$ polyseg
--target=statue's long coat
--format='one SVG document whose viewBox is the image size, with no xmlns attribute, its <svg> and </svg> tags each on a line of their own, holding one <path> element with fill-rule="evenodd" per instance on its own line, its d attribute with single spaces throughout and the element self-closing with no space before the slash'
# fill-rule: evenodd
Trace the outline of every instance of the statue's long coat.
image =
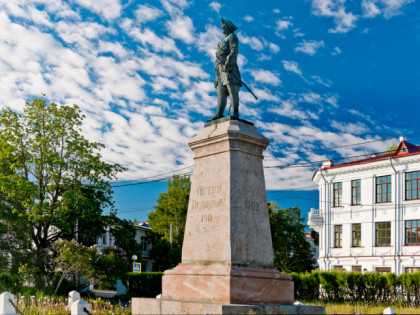
<svg viewBox="0 0 420 315">
<path fill-rule="evenodd" d="M 239 69 L 237 64 L 238 48 L 238 38 L 235 33 L 231 33 L 218 43 L 218 47 L 216 53 L 216 59 L 215 63 L 216 77 L 215 83 L 216 89 L 220 79 L 222 85 L 235 85 L 242 86 L 240 79 L 240 74 Z M 226 72 L 221 69 L 220 65 L 222 65 L 226 68 L 233 68 L 233 70 L 229 72 Z"/>
</svg>

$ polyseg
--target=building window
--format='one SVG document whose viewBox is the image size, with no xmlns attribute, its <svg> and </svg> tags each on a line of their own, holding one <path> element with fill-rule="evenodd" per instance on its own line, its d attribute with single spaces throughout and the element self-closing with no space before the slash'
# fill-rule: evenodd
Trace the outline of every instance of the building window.
<svg viewBox="0 0 420 315">
<path fill-rule="evenodd" d="M 360 247 L 361 245 L 361 224 L 352 224 L 352 247 Z"/>
<path fill-rule="evenodd" d="M 334 198 L 333 205 L 335 207 L 341 206 L 342 204 L 342 183 L 340 182 L 338 183 L 334 183 L 333 190 L 333 194 Z"/>
<path fill-rule="evenodd" d="M 362 267 L 358 265 L 354 265 L 356 266 L 352 266 L 352 272 L 356 272 L 361 273 L 362 271 Z"/>
<path fill-rule="evenodd" d="M 414 172 L 406 173 L 406 179 L 405 183 L 406 193 L 406 200 L 409 200 L 420 199 L 419 189 L 420 179 L 420 172 L 418 171 L 419 172 Z"/>
<path fill-rule="evenodd" d="M 420 272 L 420 267 L 406 267 L 405 270 L 406 273 L 413 273 Z"/>
<path fill-rule="evenodd" d="M 376 180 L 376 202 L 379 203 L 391 202 L 392 201 L 391 196 L 391 191 L 392 193 L 391 186 L 391 176 L 389 175 L 387 176 L 377 177 Z"/>
<path fill-rule="evenodd" d="M 352 189 L 352 205 L 360 205 L 361 203 L 361 180 L 359 179 L 357 180 L 353 180 L 351 181 Z"/>
<path fill-rule="evenodd" d="M 405 228 L 405 245 L 420 245 L 420 220 L 409 220 L 411 221 L 406 221 Z"/>
<path fill-rule="evenodd" d="M 102 244 L 104 245 L 108 244 L 106 242 L 106 235 L 105 233 L 102 237 Z"/>
<path fill-rule="evenodd" d="M 335 225 L 334 228 L 334 246 L 337 248 L 341 248 L 342 246 L 342 225 Z"/>
<path fill-rule="evenodd" d="M 148 237 L 142 236 L 141 237 L 141 246 L 143 254 L 148 255 L 149 247 L 149 241 Z"/>
<path fill-rule="evenodd" d="M 391 267 L 376 267 L 375 269 L 378 274 L 386 274 L 391 272 Z"/>
<path fill-rule="evenodd" d="M 333 268 L 333 270 L 338 271 L 342 271 L 343 270 L 343 266 L 341 265 L 334 265 Z"/>
<path fill-rule="evenodd" d="M 391 244 L 391 222 L 379 222 L 381 223 L 376 223 L 376 246 L 390 246 Z"/>
</svg>

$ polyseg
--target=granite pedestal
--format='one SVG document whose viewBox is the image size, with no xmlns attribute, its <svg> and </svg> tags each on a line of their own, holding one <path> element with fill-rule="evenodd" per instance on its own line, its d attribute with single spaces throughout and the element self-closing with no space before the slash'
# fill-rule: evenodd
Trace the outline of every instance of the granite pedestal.
<svg viewBox="0 0 420 315">
<path fill-rule="evenodd" d="M 298 306 L 293 306 L 294 296 L 294 285 L 290 276 L 281 274 L 273 265 L 273 253 L 267 204 L 263 165 L 263 152 L 269 143 L 268 139 L 261 135 L 253 125 L 237 120 L 226 120 L 216 124 L 210 125 L 202 129 L 196 137 L 189 141 L 189 145 L 194 153 L 194 169 L 191 181 L 191 189 L 182 254 L 182 262 L 174 269 L 165 271 L 162 281 L 162 299 L 133 299 L 133 314 L 218 313 L 267 313 L 288 312 L 297 314 Z M 310 309 L 299 307 L 300 312 L 319 313 L 319 308 Z M 279 304 L 290 304 L 287 307 Z"/>
</svg>

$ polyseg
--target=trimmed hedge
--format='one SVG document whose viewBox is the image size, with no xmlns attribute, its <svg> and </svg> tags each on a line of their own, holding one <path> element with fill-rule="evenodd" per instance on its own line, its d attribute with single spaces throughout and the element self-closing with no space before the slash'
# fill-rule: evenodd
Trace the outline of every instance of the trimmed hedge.
<svg viewBox="0 0 420 315">
<path fill-rule="evenodd" d="M 334 302 L 362 302 L 372 303 L 385 302 L 399 302 L 407 305 L 420 306 L 420 272 L 410 274 L 405 272 L 401 276 L 397 276 L 393 273 L 382 275 L 370 272 L 360 273 L 341 271 L 313 271 L 310 273 L 291 273 L 295 286 L 295 299 L 303 301 L 308 301 L 319 300 Z"/>
<path fill-rule="evenodd" d="M 163 272 L 147 272 L 139 273 L 129 272 L 124 280 L 128 284 L 127 289 L 128 287 L 128 294 L 134 297 L 155 297 L 160 294 L 161 294 L 162 290 L 162 280 Z"/>
</svg>

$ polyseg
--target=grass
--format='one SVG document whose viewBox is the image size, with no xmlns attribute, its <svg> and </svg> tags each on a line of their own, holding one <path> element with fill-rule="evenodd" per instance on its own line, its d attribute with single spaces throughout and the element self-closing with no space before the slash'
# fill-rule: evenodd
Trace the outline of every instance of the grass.
<svg viewBox="0 0 420 315">
<path fill-rule="evenodd" d="M 325 306 L 326 310 L 326 314 L 382 314 L 384 309 L 391 307 L 395 310 L 397 314 L 420 314 L 420 307 L 408 307 L 393 305 L 382 304 L 374 305 L 369 305 L 362 303 L 356 303 L 352 304 L 348 302 L 346 303 L 332 303 L 320 302 L 316 302 L 306 303 L 309 305 L 318 305 Z"/>
<path fill-rule="evenodd" d="M 17 302 L 17 308 L 26 315 L 37 315 L 41 314 L 46 315 L 68 315 L 71 310 L 67 307 L 68 299 L 63 297 L 52 297 L 44 296 L 38 297 L 34 296 L 26 297 L 18 295 L 15 298 L 15 303 Z M 131 305 L 125 307 L 119 304 L 112 304 L 107 300 L 99 298 L 89 298 L 84 301 L 89 302 L 91 310 L 90 309 L 91 314 L 100 315 L 127 315 L 131 314 Z"/>
</svg>

